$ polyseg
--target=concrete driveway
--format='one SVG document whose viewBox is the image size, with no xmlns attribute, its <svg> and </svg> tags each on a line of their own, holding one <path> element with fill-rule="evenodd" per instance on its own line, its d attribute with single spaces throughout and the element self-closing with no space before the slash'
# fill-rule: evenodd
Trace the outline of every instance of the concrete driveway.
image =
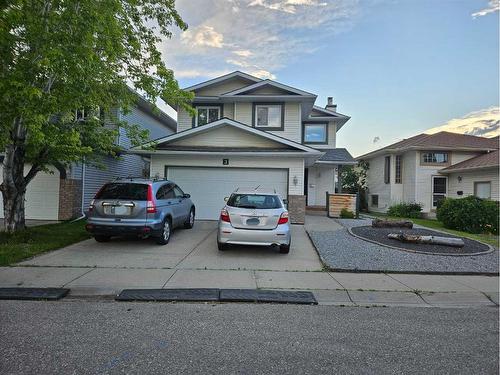
<svg viewBox="0 0 500 375">
<path fill-rule="evenodd" d="M 115 239 L 107 243 L 98 243 L 92 239 L 35 258 L 21 263 L 19 265 L 61 267 L 79 267 L 157 269 L 238 270 L 314 271 L 321 270 L 322 266 L 318 256 L 303 227 L 296 225 L 292 226 L 292 246 L 289 254 L 280 254 L 276 249 L 263 247 L 235 247 L 223 252 L 218 251 L 216 243 L 216 232 L 217 222 L 211 221 L 198 221 L 192 230 L 181 229 L 175 230 L 168 245 L 162 246 L 158 245 L 152 240 Z"/>
</svg>

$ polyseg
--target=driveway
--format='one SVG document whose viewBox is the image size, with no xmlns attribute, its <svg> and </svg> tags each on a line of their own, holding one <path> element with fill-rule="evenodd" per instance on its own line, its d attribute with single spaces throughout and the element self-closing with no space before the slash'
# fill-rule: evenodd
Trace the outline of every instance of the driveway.
<svg viewBox="0 0 500 375">
<path fill-rule="evenodd" d="M 97 243 L 93 238 L 21 263 L 19 265 L 62 267 L 85 267 L 155 269 L 166 269 L 249 270 L 314 271 L 321 270 L 322 265 L 316 252 L 305 231 L 303 226 L 292 225 L 292 246 L 289 254 L 280 254 L 276 249 L 261 247 L 235 247 L 223 252 L 218 251 L 216 243 L 217 222 L 211 221 L 197 221 L 192 230 L 181 229 L 175 230 L 168 245 L 159 246 L 152 240 L 115 239 L 107 243 Z"/>
</svg>

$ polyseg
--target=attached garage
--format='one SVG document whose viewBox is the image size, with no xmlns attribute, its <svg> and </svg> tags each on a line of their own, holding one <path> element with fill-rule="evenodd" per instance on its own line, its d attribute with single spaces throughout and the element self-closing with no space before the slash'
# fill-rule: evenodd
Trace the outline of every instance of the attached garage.
<svg viewBox="0 0 500 375">
<path fill-rule="evenodd" d="M 191 198 L 196 207 L 196 215 L 198 219 L 214 220 L 218 219 L 221 209 L 224 205 L 224 197 L 229 196 L 232 192 L 238 188 L 253 188 L 259 186 L 266 188 L 273 189 L 285 199 L 288 197 L 288 169 L 254 168 L 229 168 L 207 167 L 167 167 L 165 169 L 165 176 L 179 185 L 184 192 L 191 194 Z"/>
<path fill-rule="evenodd" d="M 25 215 L 26 219 L 45 220 L 58 220 L 59 212 L 59 191 L 60 181 L 59 172 L 53 168 L 53 173 L 40 172 L 35 177 L 28 185 L 25 197 Z M 0 199 L 0 218 L 4 218 L 3 207 L 3 199 Z M 3 168 L 0 166 L 0 182 L 3 178 Z M 25 166 L 24 174 L 26 174 L 29 170 L 29 166 Z"/>
</svg>

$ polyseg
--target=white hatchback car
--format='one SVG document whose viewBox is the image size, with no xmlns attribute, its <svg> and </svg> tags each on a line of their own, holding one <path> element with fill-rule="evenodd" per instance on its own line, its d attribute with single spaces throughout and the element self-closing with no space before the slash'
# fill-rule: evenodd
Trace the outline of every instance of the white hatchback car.
<svg viewBox="0 0 500 375">
<path fill-rule="evenodd" d="M 227 249 L 228 245 L 245 245 L 268 246 L 278 245 L 281 253 L 289 253 L 291 241 L 291 235 L 288 212 L 285 206 L 285 201 L 273 190 L 253 189 L 238 189 L 228 198 L 226 198 L 226 204 L 221 211 L 218 227 L 218 234 L 217 239 L 218 249 L 222 251 Z"/>
</svg>

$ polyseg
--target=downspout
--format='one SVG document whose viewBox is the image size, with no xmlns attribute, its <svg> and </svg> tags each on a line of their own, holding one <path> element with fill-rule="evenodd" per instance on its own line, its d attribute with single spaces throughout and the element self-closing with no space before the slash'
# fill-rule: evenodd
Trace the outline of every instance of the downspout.
<svg viewBox="0 0 500 375">
<path fill-rule="evenodd" d="M 86 171 L 85 164 L 85 159 L 83 159 L 82 166 L 82 186 L 81 205 L 81 216 L 73 220 L 72 222 L 78 221 L 85 218 L 86 216 L 84 212 L 84 207 L 85 187 L 85 169 Z"/>
</svg>

